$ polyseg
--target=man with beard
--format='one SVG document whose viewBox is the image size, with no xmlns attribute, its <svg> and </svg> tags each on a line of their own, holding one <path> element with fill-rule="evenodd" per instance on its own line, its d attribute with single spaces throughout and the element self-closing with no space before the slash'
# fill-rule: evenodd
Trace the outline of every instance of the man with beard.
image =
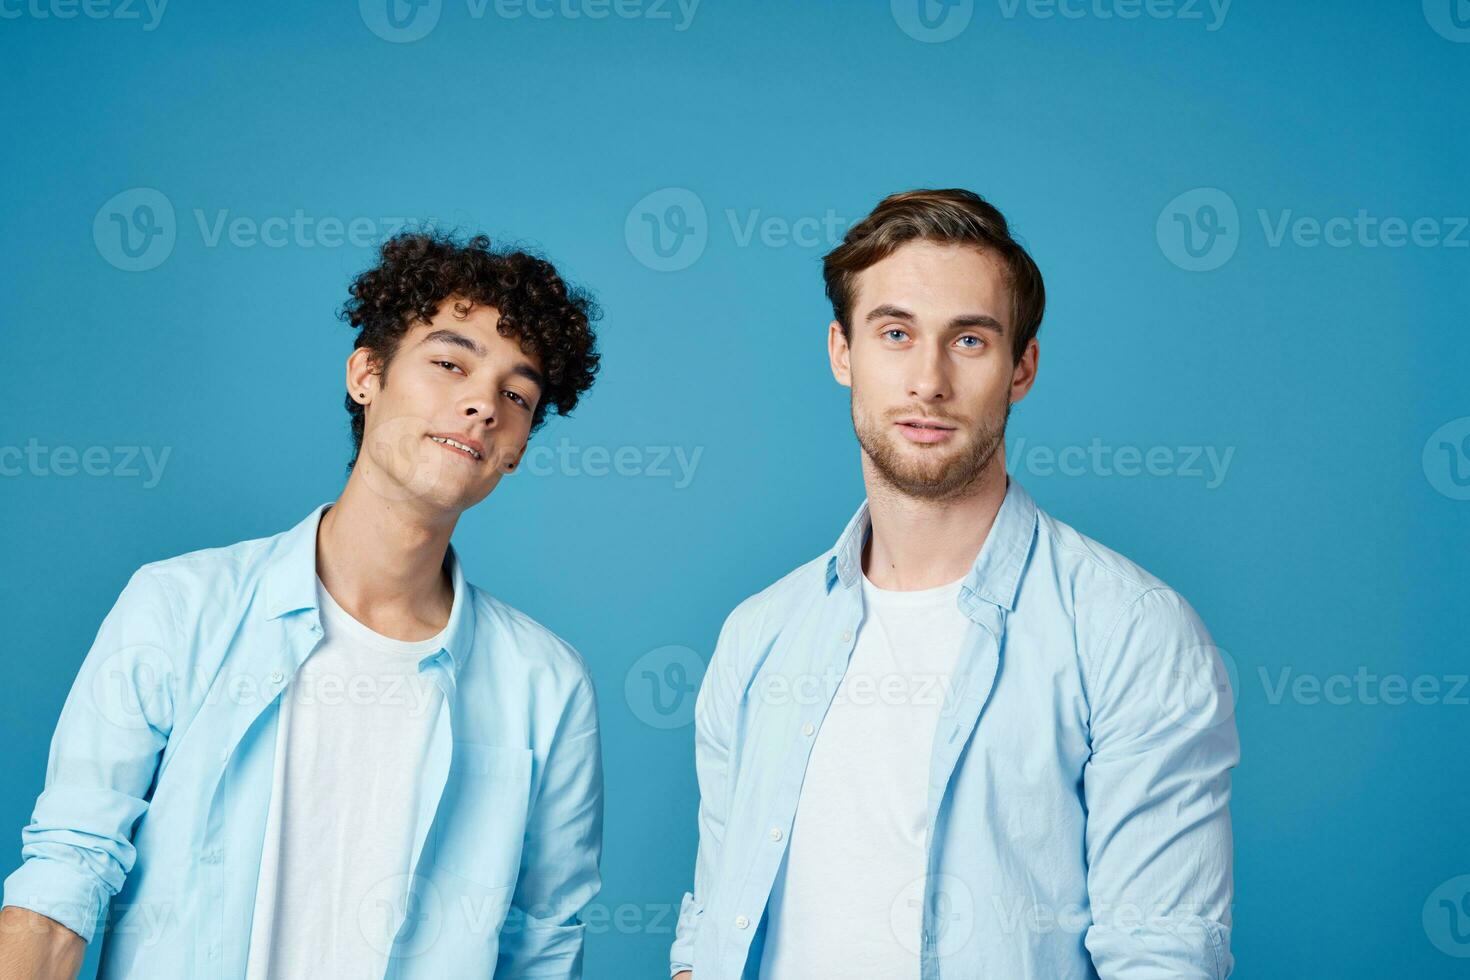
<svg viewBox="0 0 1470 980">
<path fill-rule="evenodd" d="M 1005 469 L 1006 417 L 1035 383 L 1044 295 L 1042 275 L 995 208 L 970 191 L 920 190 L 887 197 L 824 261 L 834 314 L 827 340 L 833 376 L 848 388 L 867 497 L 832 549 L 739 605 L 725 623 L 696 702 L 696 761 L 701 798 L 694 890 L 684 895 L 670 962 L 674 976 L 699 980 L 970 978 L 1222 978 L 1231 971 L 1232 854 L 1228 799 L 1238 748 L 1228 683 L 1209 634 L 1187 601 L 1158 579 L 1042 511 Z"/>
</svg>

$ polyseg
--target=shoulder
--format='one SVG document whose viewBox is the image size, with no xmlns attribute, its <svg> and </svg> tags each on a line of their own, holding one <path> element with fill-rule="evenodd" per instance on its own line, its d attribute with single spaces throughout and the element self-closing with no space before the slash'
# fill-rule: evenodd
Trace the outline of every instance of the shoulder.
<svg viewBox="0 0 1470 980">
<path fill-rule="evenodd" d="M 1038 512 L 1038 558 L 1050 565 L 1045 576 L 1065 593 L 1064 598 L 1074 610 L 1076 618 L 1096 626 L 1101 621 L 1114 620 L 1129 610 L 1188 603 L 1174 588 L 1132 560 L 1044 512 Z"/>
<path fill-rule="evenodd" d="M 719 688 L 730 694 L 742 688 L 777 641 L 782 631 L 819 608 L 826 591 L 828 552 L 798 567 L 763 589 L 745 598 L 727 615 L 705 672 L 706 685 L 714 678 L 720 678 Z"/>
<path fill-rule="evenodd" d="M 763 589 L 746 597 L 727 616 L 724 629 L 748 637 L 755 637 L 776 629 L 810 607 L 819 596 L 825 592 L 827 568 L 831 553 L 827 552 L 796 568 Z"/>
<path fill-rule="evenodd" d="M 566 640 L 533 618 L 475 585 L 470 584 L 475 614 L 475 643 L 477 647 L 488 646 L 492 657 L 503 660 L 509 657 L 523 669 L 538 675 L 544 675 L 570 689 L 584 688 L 590 691 L 592 684 L 591 673 L 582 655 Z"/>
<path fill-rule="evenodd" d="M 1051 565 L 1045 580 L 1061 590 L 1060 599 L 1071 612 L 1087 674 L 1128 672 L 1130 663 L 1166 666 L 1165 661 L 1199 655 L 1193 652 L 1214 649 L 1210 636 L 1193 607 L 1176 589 L 1123 555 L 1043 512 L 1039 517 L 1039 556 L 1044 555 Z"/>
<path fill-rule="evenodd" d="M 234 608 L 236 599 L 252 591 L 263 567 L 264 560 L 283 533 L 246 540 L 227 545 L 202 548 L 143 564 L 132 575 L 125 591 L 153 595 L 164 598 L 179 621 L 208 608 Z"/>
<path fill-rule="evenodd" d="M 1121 593 L 1135 595 L 1151 589 L 1168 587 L 1164 582 L 1132 560 L 1043 511 L 1038 511 L 1038 533 L 1040 542 L 1050 553 L 1050 557 L 1061 573 L 1070 579 Z"/>
</svg>

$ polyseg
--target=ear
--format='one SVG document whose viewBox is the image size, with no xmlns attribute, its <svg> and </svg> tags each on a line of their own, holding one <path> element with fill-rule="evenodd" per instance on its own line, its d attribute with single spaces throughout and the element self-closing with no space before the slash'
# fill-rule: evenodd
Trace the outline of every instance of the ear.
<svg viewBox="0 0 1470 980">
<path fill-rule="evenodd" d="M 838 383 L 846 387 L 851 387 L 850 345 L 840 323 L 834 319 L 829 325 L 828 345 L 830 366 L 834 377 Z"/>
<path fill-rule="evenodd" d="M 354 350 L 347 360 L 345 378 L 349 397 L 365 406 L 372 402 L 377 393 L 380 379 L 373 362 L 372 352 L 367 347 L 359 347 Z"/>
<path fill-rule="evenodd" d="M 1029 341 L 1021 357 L 1014 366 L 1011 382 L 1010 404 L 1018 403 L 1024 399 L 1034 383 L 1037 375 L 1039 356 L 1039 342 L 1034 338 Z"/>
<path fill-rule="evenodd" d="M 502 458 L 501 467 L 502 474 L 508 475 L 515 472 L 527 448 L 529 441 L 529 436 L 527 442 L 523 443 L 520 449 L 513 452 L 508 451 Z"/>
</svg>

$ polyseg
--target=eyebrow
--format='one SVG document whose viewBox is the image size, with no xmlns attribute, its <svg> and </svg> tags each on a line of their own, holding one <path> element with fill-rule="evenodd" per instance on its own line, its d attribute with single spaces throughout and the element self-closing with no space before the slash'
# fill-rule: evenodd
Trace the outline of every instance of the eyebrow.
<svg viewBox="0 0 1470 980">
<path fill-rule="evenodd" d="M 947 326 L 951 329 L 962 328 L 985 328 L 1004 334 L 1004 325 L 994 317 L 984 314 L 961 314 L 950 319 Z M 870 323 L 877 320 L 888 319 L 896 319 L 914 323 L 916 317 L 912 312 L 891 304 L 883 304 L 876 307 L 866 315 L 865 321 Z"/>
<path fill-rule="evenodd" d="M 445 343 L 465 349 L 482 358 L 486 356 L 487 352 L 484 346 L 474 339 L 451 330 L 441 328 L 430 332 L 420 341 L 420 345 L 436 342 Z M 538 389 L 545 389 L 545 381 L 543 375 L 527 362 L 523 361 L 512 366 L 511 373 L 523 377 L 537 385 Z"/>
<path fill-rule="evenodd" d="M 513 366 L 511 370 L 513 374 L 523 377 L 535 384 L 539 390 L 544 390 L 545 384 L 542 374 L 533 368 L 529 363 L 524 362 L 520 362 Z"/>
<path fill-rule="evenodd" d="M 468 350 L 482 358 L 486 355 L 486 350 L 479 342 L 474 339 L 450 330 L 441 328 L 433 331 L 428 334 L 420 341 L 420 345 L 436 342 L 442 342 Z"/>
</svg>

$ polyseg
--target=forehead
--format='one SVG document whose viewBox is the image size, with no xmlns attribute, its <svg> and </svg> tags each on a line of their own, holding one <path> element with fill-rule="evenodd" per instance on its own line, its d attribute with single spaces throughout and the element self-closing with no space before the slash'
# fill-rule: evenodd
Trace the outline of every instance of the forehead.
<svg viewBox="0 0 1470 980">
<path fill-rule="evenodd" d="M 913 312 L 918 316 L 947 316 L 965 313 L 989 315 L 1009 325 L 1010 292 L 1006 284 L 1004 264 L 993 251 L 970 245 L 915 240 L 904 244 L 883 259 L 856 275 L 852 317 L 860 322 L 867 312 L 880 305 L 894 305 Z"/>
<path fill-rule="evenodd" d="M 416 321 L 415 328 L 428 332 L 439 329 L 447 329 L 471 336 L 486 342 L 493 336 L 498 336 L 499 310 L 492 306 L 481 304 L 471 305 L 467 300 L 452 296 L 440 302 L 438 310 L 428 324 Z M 462 315 L 459 310 L 468 308 Z"/>
<path fill-rule="evenodd" d="M 495 307 L 481 304 L 472 305 L 462 316 L 456 306 L 463 308 L 468 302 L 454 297 L 441 302 L 439 309 L 429 323 L 416 322 L 404 339 L 410 345 L 427 342 L 452 344 L 478 356 L 499 358 L 526 363 L 540 370 L 540 359 L 533 351 L 523 350 L 519 337 L 506 337 L 499 332 L 500 312 Z M 469 345 L 454 340 L 450 335 L 458 335 L 479 349 L 470 351 Z"/>
</svg>

